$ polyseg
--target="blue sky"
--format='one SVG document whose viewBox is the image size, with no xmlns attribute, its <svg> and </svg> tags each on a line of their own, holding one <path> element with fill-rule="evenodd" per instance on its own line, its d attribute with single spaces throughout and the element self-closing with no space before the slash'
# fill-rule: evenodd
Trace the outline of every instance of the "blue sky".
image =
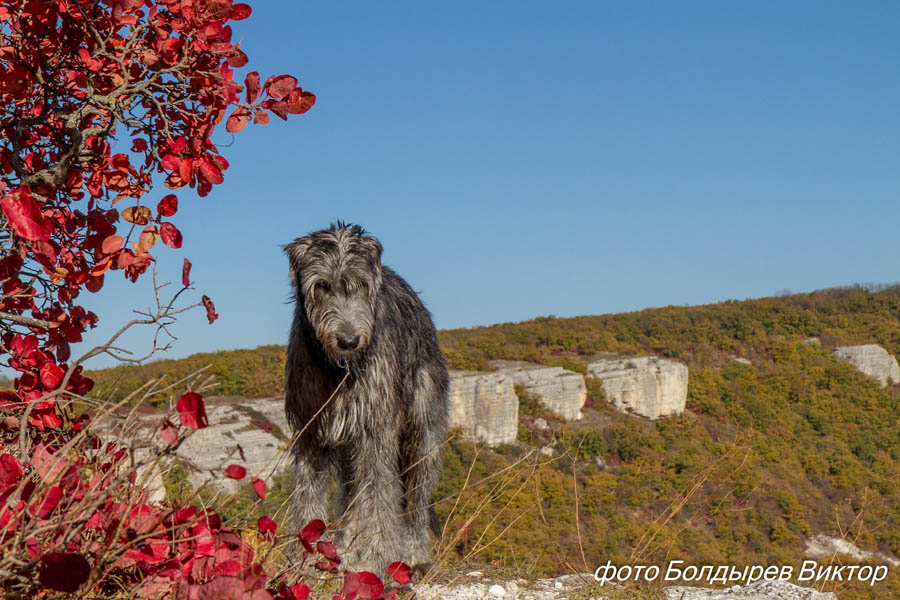
<svg viewBox="0 0 900 600">
<path fill-rule="evenodd" d="M 896 230 L 900 214 L 900 3 L 758 2 L 749 3 L 693 2 L 324 2 L 256 0 L 251 19 L 234 24 L 235 36 L 250 57 L 248 68 L 266 75 L 292 73 L 319 98 L 315 108 L 303 116 L 217 136 L 231 165 L 225 183 L 204 199 L 181 192 L 178 224 L 185 238 L 183 249 L 159 251 L 160 278 L 178 281 L 183 256 L 192 259 L 198 291 L 212 296 L 222 317 L 210 327 L 200 312 L 184 315 L 174 329 L 180 339 L 168 356 L 285 342 L 290 321 L 289 276 L 280 245 L 338 219 L 360 223 L 384 242 L 384 260 L 419 290 L 440 328 L 477 326 L 550 314 L 569 316 L 767 296 L 785 288 L 799 292 L 846 283 L 898 281 Z M 102 292 L 84 299 L 102 318 L 86 345 L 100 340 L 129 317 L 128 309 L 152 302 L 149 280 L 134 285 L 111 273 Z M 149 339 L 141 334 L 125 340 L 138 353 Z"/>
</svg>

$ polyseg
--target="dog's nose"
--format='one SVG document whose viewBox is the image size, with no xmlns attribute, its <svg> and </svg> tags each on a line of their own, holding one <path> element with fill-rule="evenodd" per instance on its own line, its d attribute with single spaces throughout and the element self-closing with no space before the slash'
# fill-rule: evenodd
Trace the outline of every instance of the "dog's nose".
<svg viewBox="0 0 900 600">
<path fill-rule="evenodd" d="M 359 336 L 351 337 L 338 336 L 337 340 L 339 348 L 343 350 L 354 350 L 359 346 L 360 338 Z"/>
</svg>

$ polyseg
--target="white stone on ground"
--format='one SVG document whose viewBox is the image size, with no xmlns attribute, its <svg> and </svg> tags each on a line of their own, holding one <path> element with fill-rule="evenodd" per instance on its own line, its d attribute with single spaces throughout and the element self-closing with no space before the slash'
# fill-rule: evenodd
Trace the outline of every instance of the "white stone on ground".
<svg viewBox="0 0 900 600">
<path fill-rule="evenodd" d="M 664 589 L 666 600 L 811 600 L 838 600 L 834 593 L 828 592 L 821 592 L 813 589 L 800 587 L 785 581 L 760 581 L 744 586 L 734 586 L 729 588 L 716 590 L 712 589 L 682 586 L 669 587 Z"/>
</svg>

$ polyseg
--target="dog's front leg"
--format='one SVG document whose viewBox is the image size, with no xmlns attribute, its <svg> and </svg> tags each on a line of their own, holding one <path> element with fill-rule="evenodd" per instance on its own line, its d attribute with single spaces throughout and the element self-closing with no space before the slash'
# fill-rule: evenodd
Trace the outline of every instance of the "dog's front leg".
<svg viewBox="0 0 900 600">
<path fill-rule="evenodd" d="M 303 451 L 295 451 L 294 462 L 295 487 L 291 500 L 293 510 L 290 512 L 294 519 L 294 529 L 300 529 L 313 519 L 327 520 L 327 506 L 328 494 L 331 478 L 331 461 L 320 448 L 310 448 Z"/>
<path fill-rule="evenodd" d="M 363 433 L 346 458 L 342 471 L 349 479 L 345 484 L 347 493 L 345 510 L 338 524 L 342 532 L 340 547 L 347 568 L 368 570 L 383 575 L 387 565 L 394 561 L 405 560 L 408 549 L 404 547 L 405 530 L 401 517 L 402 487 L 398 476 L 397 427 L 393 426 Z"/>
</svg>

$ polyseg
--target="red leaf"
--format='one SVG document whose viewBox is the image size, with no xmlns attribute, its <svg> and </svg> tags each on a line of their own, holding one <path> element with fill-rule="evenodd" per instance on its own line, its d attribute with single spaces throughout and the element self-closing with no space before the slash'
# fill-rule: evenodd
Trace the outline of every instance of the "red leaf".
<svg viewBox="0 0 900 600">
<path fill-rule="evenodd" d="M 269 123 L 270 119 L 267 113 L 260 109 L 257 109 L 254 114 L 254 124 L 262 124 L 264 125 Z"/>
<path fill-rule="evenodd" d="M 204 404 L 201 395 L 195 392 L 188 392 L 180 397 L 177 402 L 176 407 L 179 413 L 179 417 L 182 424 L 192 429 L 198 429 L 208 427 L 208 422 Z"/>
<path fill-rule="evenodd" d="M 104 281 L 104 275 L 100 274 L 102 275 L 96 276 L 92 276 L 86 281 L 85 286 L 88 291 L 92 293 L 96 293 L 98 291 L 103 287 Z"/>
<path fill-rule="evenodd" d="M 0 410 L 14 411 L 23 407 L 22 402 L 17 393 L 11 390 L 2 390 L 0 393 Z M 2 482 L 0 482 L 0 489 L 2 489 Z M 0 472 L 2 472 L 2 466 L 0 466 Z M 0 461 L 2 461 L 2 457 L 0 457 Z M 0 475 L 0 479 L 2 479 L 2 475 Z M 4 457 L 9 455 L 3 455 Z"/>
<path fill-rule="evenodd" d="M 41 554 L 41 547 L 39 543 L 35 538 L 32 537 L 25 540 L 25 545 L 31 559 L 34 560 L 38 558 Z"/>
<path fill-rule="evenodd" d="M 24 475 L 24 471 L 18 459 L 13 454 L 7 454 L 0 455 L 0 494 L 2 494 L 18 484 L 18 482 Z"/>
<path fill-rule="evenodd" d="M 180 177 L 183 182 L 191 182 L 193 173 L 194 165 L 194 160 L 190 158 L 185 158 L 179 163 L 178 173 Z"/>
<path fill-rule="evenodd" d="M 411 580 L 412 569 L 405 563 L 400 561 L 391 563 L 388 567 L 388 574 L 398 583 L 402 585 L 409 583 Z"/>
<path fill-rule="evenodd" d="M 310 92 L 306 92 L 298 88 L 289 94 L 287 112 L 291 114 L 303 114 L 313 107 L 316 101 L 316 96 Z"/>
<path fill-rule="evenodd" d="M 207 317 L 210 325 L 220 316 L 215 312 L 215 307 L 211 299 L 207 296 L 203 294 L 201 300 L 207 312 Z"/>
<path fill-rule="evenodd" d="M 224 179 L 221 171 L 217 165 L 213 161 L 205 157 L 199 160 L 199 165 L 200 171 L 209 183 L 214 184 L 219 184 L 223 183 Z"/>
<path fill-rule="evenodd" d="M 185 523 L 193 519 L 193 518 L 197 512 L 197 506 L 189 506 L 177 510 L 174 515 L 174 524 L 179 525 Z"/>
<path fill-rule="evenodd" d="M 331 573 L 337 573 L 337 563 L 325 560 L 322 560 L 315 563 L 315 568 L 324 571 Z M 332 600 L 340 600 L 340 596 L 334 596 Z"/>
<path fill-rule="evenodd" d="M 59 503 L 63 496 L 62 489 L 57 486 L 52 486 L 43 498 L 38 508 L 32 513 L 39 518 L 46 518 Z"/>
<path fill-rule="evenodd" d="M 39 577 L 42 585 L 51 589 L 68 593 L 75 593 L 81 585 L 88 580 L 91 568 L 85 557 L 80 554 L 70 553 L 54 552 L 46 554 L 42 557 Z"/>
<path fill-rule="evenodd" d="M 330 561 L 339 564 L 341 561 L 332 542 L 327 542 L 319 541 L 316 545 L 317 552 Z"/>
<path fill-rule="evenodd" d="M 231 11 L 229 15 L 229 20 L 242 20 L 247 18 L 251 15 L 252 11 L 251 7 L 246 4 L 240 3 L 238 4 L 234 4 Z"/>
<path fill-rule="evenodd" d="M 249 61 L 248 56 L 239 48 L 238 44 L 234 49 L 233 53 L 228 57 L 226 61 L 229 66 L 235 68 L 239 68 L 245 66 Z"/>
<path fill-rule="evenodd" d="M 240 465 L 232 464 L 227 467 L 224 472 L 226 476 L 230 478 L 239 480 L 244 478 L 246 474 L 246 468 Z"/>
<path fill-rule="evenodd" d="M 119 269 L 126 268 L 134 262 L 135 256 L 131 250 L 127 249 L 117 255 L 116 265 Z"/>
<path fill-rule="evenodd" d="M 46 390 L 55 390 L 59 385 L 65 374 L 62 368 L 52 362 L 48 362 L 41 368 L 40 375 L 40 379 L 42 384 Z"/>
<path fill-rule="evenodd" d="M 177 598 L 181 599 L 200 600 L 256 600 L 271 599 L 271 595 L 264 590 L 245 590 L 246 584 L 242 578 L 224 575 L 218 575 L 203 584 L 188 584 L 186 578 L 179 580 L 178 593 Z"/>
<path fill-rule="evenodd" d="M 267 516 L 263 516 L 258 519 L 258 531 L 262 534 L 275 534 L 277 528 L 277 524 L 274 520 Z"/>
<path fill-rule="evenodd" d="M 345 579 L 341 594 L 348 600 L 352 600 L 358 598 L 365 600 L 377 600 L 381 595 L 384 589 L 384 586 L 380 579 L 373 573 L 366 571 L 362 571 L 357 573 L 349 572 L 345 573 Z"/>
<path fill-rule="evenodd" d="M 31 460 L 39 476 L 45 482 L 53 484 L 69 469 L 70 464 L 65 458 L 50 451 L 44 442 L 40 442 L 35 448 Z"/>
<path fill-rule="evenodd" d="M 192 264 L 186 257 L 184 260 L 182 275 L 182 282 L 184 287 L 186 288 L 190 286 L 190 275 Z"/>
<path fill-rule="evenodd" d="M 174 445 L 177 440 L 177 427 L 167 419 L 163 419 L 160 423 L 160 429 L 163 439 L 167 445 Z"/>
<path fill-rule="evenodd" d="M 112 254 L 118 251 L 124 243 L 124 239 L 121 235 L 113 234 L 104 239 L 101 246 L 102 252 L 106 254 Z"/>
<path fill-rule="evenodd" d="M 173 171 L 178 170 L 181 163 L 181 158 L 173 154 L 165 154 L 161 156 L 160 164 L 163 168 L 168 171 Z"/>
<path fill-rule="evenodd" d="M 325 530 L 326 528 L 325 523 L 320 519 L 316 519 L 309 522 L 302 530 L 299 535 L 302 544 L 308 553 L 313 553 L 312 543 L 319 539 Z"/>
<path fill-rule="evenodd" d="M 15 233 L 26 240 L 35 241 L 48 241 L 53 226 L 44 219 L 40 207 L 27 190 L 19 190 L 0 199 L 0 208 L 5 214 Z"/>
<path fill-rule="evenodd" d="M 307 600 L 310 594 L 310 588 L 306 584 L 297 584 L 290 587 L 290 590 L 295 600 Z"/>
<path fill-rule="evenodd" d="M 261 479 L 254 477 L 252 479 L 252 484 L 255 491 L 261 500 L 265 500 L 267 494 L 267 490 L 266 483 Z"/>
<path fill-rule="evenodd" d="M 227 560 L 223 562 L 217 562 L 215 569 L 216 574 L 236 576 L 242 571 L 242 564 L 237 560 Z"/>
<path fill-rule="evenodd" d="M 161 199 L 157 207 L 158 214 L 165 217 L 171 217 L 177 212 L 178 204 L 177 196 L 173 194 L 169 194 Z"/>
<path fill-rule="evenodd" d="M 284 101 L 267 100 L 264 104 L 265 107 L 283 120 L 287 120 L 288 110 L 288 103 Z"/>
<path fill-rule="evenodd" d="M 226 131 L 233 133 L 239 132 L 246 126 L 249 113 L 245 108 L 237 108 L 226 121 Z"/>
<path fill-rule="evenodd" d="M 274 98 L 279 99 L 284 97 L 291 93 L 297 86 L 297 79 L 290 75 L 279 75 L 281 76 L 270 77 L 266 82 L 264 86 L 268 95 Z"/>
<path fill-rule="evenodd" d="M 259 97 L 260 91 L 260 83 L 259 72 L 253 71 L 248 74 L 245 78 L 246 98 L 248 104 L 252 104 Z"/>
<path fill-rule="evenodd" d="M 160 226 L 160 236 L 163 242 L 168 246 L 174 248 L 181 248 L 183 239 L 182 235 L 178 229 L 172 224 L 168 222 L 163 222 Z"/>
</svg>

